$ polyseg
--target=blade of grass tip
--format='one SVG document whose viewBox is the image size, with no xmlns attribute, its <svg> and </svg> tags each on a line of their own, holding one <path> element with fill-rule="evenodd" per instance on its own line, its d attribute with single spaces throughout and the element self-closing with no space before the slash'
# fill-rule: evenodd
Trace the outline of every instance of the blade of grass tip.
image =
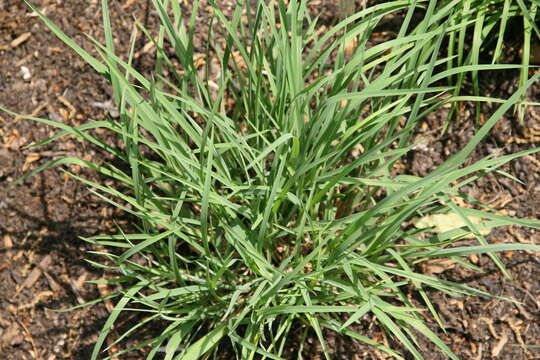
<svg viewBox="0 0 540 360">
<path fill-rule="evenodd" d="M 524 18 L 534 30 L 538 38 L 540 38 L 540 29 L 537 24 L 535 20 L 535 13 L 538 5 L 538 1 L 532 1 L 531 8 L 527 8 L 527 7 L 523 1 L 524 0 L 516 0 L 522 12 L 521 14 Z"/>
<path fill-rule="evenodd" d="M 74 130 L 65 130 L 61 131 L 50 137 L 46 139 L 24 146 L 23 149 L 30 149 L 44 145 L 48 144 L 55 141 L 64 136 L 74 133 L 79 134 L 86 134 L 85 130 L 91 130 L 101 128 L 105 128 L 118 133 L 118 130 L 115 126 L 115 124 L 111 124 L 111 122 L 107 120 L 102 121 L 93 121 L 77 126 L 71 127 L 65 124 L 66 128 L 73 129 Z M 3 109 L 0 105 L 0 110 L 4 111 Z M 63 127 L 57 126 L 61 129 Z"/>
<path fill-rule="evenodd" d="M 529 68 L 529 64 L 531 52 L 531 37 L 534 24 L 530 19 L 530 16 L 534 19 L 536 14 L 536 6 L 534 3 L 531 7 L 530 12 L 532 14 L 527 13 L 528 16 L 524 16 L 523 20 L 524 22 L 524 36 L 522 54 L 522 63 L 523 67 L 520 74 L 520 86 L 523 86 L 526 82 L 528 78 Z M 519 104 L 518 107 L 518 112 L 519 120 L 520 124 L 523 124 L 525 115 L 526 107 L 525 105 Z M 521 100 L 526 100 L 526 94 L 524 94 Z"/>
<path fill-rule="evenodd" d="M 122 152 L 92 136 L 83 130 L 89 129 L 93 127 L 91 122 L 87 127 L 83 126 L 75 127 L 70 126 L 62 123 L 47 119 L 39 118 L 27 115 L 17 113 L 5 108 L 0 105 L 0 110 L 8 114 L 30 120 L 43 123 L 63 130 L 62 135 L 68 134 L 72 134 L 78 136 L 106 150 L 118 158 L 122 160 L 126 159 Z M 103 127 L 111 130 L 116 131 L 108 122 L 100 122 L 103 126 Z"/>
<path fill-rule="evenodd" d="M 247 67 L 248 72 L 250 77 L 257 78 L 257 72 L 253 65 L 249 60 L 250 60 L 248 53 L 243 41 L 238 37 L 238 32 L 227 19 L 214 0 L 209 0 L 209 4 L 211 5 L 213 10 L 213 14 L 218 18 L 222 26 L 227 30 L 227 34 L 230 38 L 230 39 L 236 46 Z"/>
<path fill-rule="evenodd" d="M 155 85 L 157 89 L 163 89 L 163 80 L 164 74 L 163 67 L 164 61 L 165 63 L 170 59 L 167 59 L 167 55 L 162 51 L 156 51 L 155 68 L 156 79 Z M 165 32 L 165 27 L 160 24 L 156 44 L 157 49 L 163 49 L 164 44 Z M 175 24 L 177 28 L 180 25 Z M 172 2 L 175 3 L 175 1 Z"/>
<path fill-rule="evenodd" d="M 172 360 L 176 352 L 178 352 L 181 343 L 185 338 L 191 331 L 195 323 L 191 321 L 189 322 L 185 322 L 182 320 L 178 321 L 176 325 L 180 324 L 173 334 L 169 339 L 165 348 L 165 356 L 164 360 Z"/>
<path fill-rule="evenodd" d="M 139 328 L 144 326 L 148 326 L 149 323 L 159 318 L 161 314 L 156 314 L 149 316 L 142 320 L 138 323 L 133 326 L 126 331 L 116 339 L 115 340 L 110 342 L 108 345 L 104 350 L 104 351 L 108 351 L 113 348 L 118 344 L 125 338 L 131 335 L 135 331 Z M 114 355 L 118 356 L 122 353 L 126 353 L 126 349 L 121 351 L 114 354 Z"/>
<path fill-rule="evenodd" d="M 483 41 L 482 36 L 482 32 L 484 25 L 485 14 L 485 10 L 480 10 L 479 9 L 480 13 L 477 17 L 474 28 L 472 46 L 470 52 L 472 54 L 471 59 L 472 64 L 479 64 L 480 51 Z M 478 76 L 478 71 L 472 70 L 472 79 L 474 95 L 479 97 L 480 93 L 480 88 Z M 475 105 L 476 113 L 476 126 L 480 126 L 481 112 L 480 103 L 476 101 Z"/>
<path fill-rule="evenodd" d="M 472 12 L 471 11 L 471 0 L 466 0 L 459 4 L 460 7 L 456 14 L 458 14 L 457 20 L 461 20 L 459 28 L 457 48 L 457 66 L 461 66 L 468 62 L 472 54 L 468 55 L 467 59 L 464 59 L 464 52 L 467 32 L 469 31 L 468 26 Z M 452 106 L 450 111 L 444 122 L 443 126 L 441 130 L 441 134 L 445 133 L 451 121 L 456 115 L 459 110 L 459 103 L 455 102 Z M 466 73 L 461 73 L 456 76 L 455 83 L 456 89 L 454 95 L 458 95 L 460 90 L 462 89 L 462 84 Z"/>
<path fill-rule="evenodd" d="M 64 164 L 74 165 L 78 165 L 98 172 L 104 175 L 109 176 L 129 186 L 133 185 L 132 184 L 131 179 L 127 177 L 123 174 L 112 171 L 104 167 L 94 164 L 94 163 L 76 158 L 68 157 L 49 161 L 39 166 L 35 169 L 22 176 L 9 185 L 6 190 L 10 190 L 15 186 L 22 183 L 27 179 L 49 168 Z"/>
<path fill-rule="evenodd" d="M 202 193 L 201 208 L 201 231 L 203 243 L 207 256 L 210 256 L 210 250 L 208 242 L 208 229 L 209 207 L 209 202 L 212 180 L 212 171 L 214 151 L 214 128 L 211 122 L 210 122 L 205 130 L 206 134 L 210 128 L 210 137 L 204 136 L 203 139 L 209 138 L 209 142 L 207 146 L 205 140 L 201 148 L 201 157 L 205 156 L 203 149 L 208 148 L 208 153 L 206 161 L 206 169 L 203 180 L 204 185 Z"/>
<path fill-rule="evenodd" d="M 443 26 L 439 35 L 437 36 L 432 55 L 430 61 L 426 70 L 423 74 L 424 77 L 420 86 L 422 88 L 427 88 L 430 83 L 438 56 L 439 52 L 446 30 L 446 26 L 447 25 Z M 406 125 L 410 125 L 418 121 L 417 115 L 421 106 L 424 104 L 425 93 L 418 93 L 415 101 L 407 120 Z M 401 148 L 408 144 L 411 136 L 412 136 L 412 130 L 404 134 L 401 138 L 399 143 L 399 147 Z M 389 171 L 393 165 L 390 162 L 387 171 Z"/>
<path fill-rule="evenodd" d="M 269 358 L 275 360 L 286 360 L 278 356 L 277 356 L 262 349 L 254 345 L 238 335 L 234 332 L 230 332 L 229 337 L 232 341 L 238 343 L 242 347 L 243 355 L 242 359 L 246 359 L 250 360 L 254 358 L 255 353 L 259 354 L 265 358 Z M 248 358 L 247 350 L 251 350 L 251 354 Z"/>
<path fill-rule="evenodd" d="M 115 53 L 114 40 L 113 40 L 111 24 L 110 19 L 110 15 L 108 3 L 109 0 L 101 0 L 102 18 L 105 38 L 107 50 L 111 53 Z M 118 106 L 121 102 L 121 98 L 122 96 L 118 81 L 115 77 L 112 77 L 111 80 L 115 102 Z"/>
<path fill-rule="evenodd" d="M 495 64 L 498 60 L 502 52 L 503 42 L 507 24 L 509 19 L 509 13 L 511 0 L 505 0 L 499 21 L 499 30 L 497 42 L 493 55 L 492 64 Z"/>
<path fill-rule="evenodd" d="M 184 32 L 179 28 L 184 28 L 180 25 L 177 30 L 171 22 L 164 5 L 161 0 L 152 0 L 155 9 L 159 18 L 160 22 L 160 28 L 165 28 L 170 41 L 174 48 L 179 60 L 185 68 L 186 72 L 191 73 L 193 69 L 190 67 L 194 64 L 189 57 L 189 52 L 187 51 L 186 44 L 179 36 Z"/>
<path fill-rule="evenodd" d="M 410 325 L 418 331 L 437 346 L 443 353 L 451 359 L 456 360 L 460 360 L 437 335 L 426 326 L 425 323 L 418 319 L 410 316 L 405 315 L 402 313 L 394 313 L 395 318 L 401 320 Z"/>
<path fill-rule="evenodd" d="M 448 205 L 453 212 L 459 215 L 466 224 L 469 229 L 472 230 L 476 238 L 477 238 L 481 245 L 488 245 L 488 243 L 484 237 L 480 233 L 474 224 L 470 220 L 453 201 L 449 201 Z M 488 254 L 493 261 L 501 271 L 507 279 L 512 279 L 511 275 L 506 269 L 503 262 L 497 254 Z"/>
<path fill-rule="evenodd" d="M 456 66 L 454 68 L 448 69 L 439 73 L 435 74 L 431 79 L 430 85 L 448 76 L 470 72 L 487 71 L 507 70 L 514 69 L 522 69 L 524 66 L 513 64 L 474 64 L 470 65 Z M 468 101 L 492 101 L 497 102 L 504 103 L 505 100 L 494 98 L 482 96 L 455 96 L 455 95 L 445 101 L 455 100 Z"/>
<path fill-rule="evenodd" d="M 465 215 L 470 216 L 475 216 L 489 219 L 499 221 L 501 226 L 514 224 L 533 228 L 540 229 L 540 220 L 521 219 L 498 215 L 484 212 L 484 211 L 466 208 L 461 208 L 461 210 Z"/>
<path fill-rule="evenodd" d="M 462 4 L 462 9 L 456 13 L 462 15 L 461 19 L 461 30 L 459 31 L 458 42 L 458 57 L 457 62 L 459 66 L 463 65 L 463 57 L 466 39 L 465 39 L 467 31 L 467 27 L 466 25 L 468 21 L 468 17 L 463 15 L 469 15 L 471 7 L 472 1 L 470 0 L 465 0 Z"/>
<path fill-rule="evenodd" d="M 176 358 L 178 360 L 197 360 L 201 358 L 209 351 L 216 346 L 219 341 L 228 333 L 227 324 L 221 324 L 208 333 L 184 350 L 185 351 Z"/>
<path fill-rule="evenodd" d="M 124 308 L 137 292 L 147 286 L 147 282 L 142 282 L 132 287 L 126 291 L 124 296 L 120 299 L 113 310 L 110 314 L 105 323 L 94 346 L 91 356 L 91 360 L 97 360 L 100 353 L 102 347 L 105 341 L 115 322 L 120 314 Z"/>
<path fill-rule="evenodd" d="M 308 320 L 311 324 L 318 338 L 322 348 L 325 356 L 327 360 L 331 359 L 328 348 L 327 344 L 323 335 L 321 327 L 318 319 L 309 312 L 307 311 L 306 316 Z M 301 290 L 302 296 L 305 302 L 308 307 L 313 306 L 312 301 L 306 289 L 302 288 Z"/>
<path fill-rule="evenodd" d="M 416 359 L 423 359 L 422 355 L 418 351 L 415 346 L 411 343 L 407 336 L 402 332 L 400 327 L 390 318 L 384 310 L 380 309 L 376 306 L 372 307 L 372 311 L 382 325 L 406 347 Z"/>
<path fill-rule="evenodd" d="M 139 24 L 136 20 L 133 24 L 129 42 L 130 46 L 127 55 L 127 63 L 129 66 L 133 66 L 133 62 L 135 55 L 135 49 L 137 44 L 138 34 L 138 28 Z M 129 80 L 129 73 L 127 70 L 124 77 Z"/>
<path fill-rule="evenodd" d="M 412 280 L 415 287 L 420 294 L 424 302 L 427 306 L 430 312 L 436 321 L 439 326 L 446 334 L 446 330 L 442 321 L 440 317 L 436 311 L 435 308 L 421 285 L 420 281 Z M 409 265 L 400 255 L 400 254 L 392 249 L 386 250 L 395 258 L 402 267 L 404 271 L 413 272 Z"/>
<path fill-rule="evenodd" d="M 176 254 L 177 238 L 174 236 L 172 236 L 168 238 L 168 254 L 170 261 L 170 268 L 171 268 L 174 275 L 174 277 L 178 285 L 185 286 L 185 282 L 183 278 L 180 273 Z"/>
<path fill-rule="evenodd" d="M 453 54 L 455 53 L 456 37 L 456 33 L 457 32 L 453 31 L 448 35 L 448 50 L 447 70 L 451 70 L 455 67 L 454 63 L 457 57 L 457 54 Z M 450 21 L 450 27 L 451 27 L 455 26 L 455 22 L 456 20 L 454 16 Z M 453 78 L 450 74 L 447 79 L 448 82 L 451 86 L 453 83 Z"/>
<path fill-rule="evenodd" d="M 418 49 L 413 49 L 411 58 L 408 61 L 408 68 L 411 69 L 415 72 L 417 72 L 417 66 L 420 59 L 423 56 L 422 51 L 422 47 L 418 47 Z M 429 1 L 426 11 L 425 15 L 425 19 L 430 19 L 433 15 L 433 14 L 436 9 L 436 1 Z M 429 23 L 428 21 L 424 20 L 418 26 L 415 31 L 419 33 L 426 33 L 428 29 Z M 407 87 L 412 87 L 416 78 L 418 77 L 414 76 L 409 79 Z"/>
<path fill-rule="evenodd" d="M 274 153 L 275 157 L 272 166 L 273 170 L 277 168 L 272 179 L 273 182 L 267 197 L 262 221 L 261 222 L 260 229 L 257 238 L 256 248 L 260 251 L 266 246 L 271 244 L 265 244 L 265 236 L 267 236 L 267 230 L 269 223 L 269 219 L 280 188 L 281 188 L 284 180 L 282 176 L 285 166 L 287 162 L 286 155 L 281 155 L 284 153 L 279 146 Z"/>
<path fill-rule="evenodd" d="M 147 247 L 174 234 L 183 227 L 183 225 L 179 225 L 170 230 L 155 236 L 151 236 L 149 235 L 147 239 L 136 245 L 132 247 L 121 255 L 118 262 L 124 262 L 132 256 Z"/>
<path fill-rule="evenodd" d="M 343 329 L 342 333 L 352 338 L 360 341 L 372 346 L 377 349 L 384 352 L 389 355 L 394 359 L 401 360 L 405 360 L 402 356 L 393 350 L 369 338 L 354 331 L 347 329 Z M 325 319 L 321 321 L 322 325 L 331 330 L 338 331 L 339 327 L 339 323 L 335 320 L 331 319 Z"/>
<path fill-rule="evenodd" d="M 92 305 L 97 304 L 106 300 L 112 299 L 121 295 L 123 294 L 119 291 L 117 291 L 102 297 L 88 301 L 78 305 L 69 308 L 63 309 L 50 309 L 50 311 L 61 313 L 72 312 L 86 307 Z M 86 262 L 90 263 L 93 266 L 98 263 L 95 263 L 87 260 Z M 118 269 L 115 266 L 114 269 Z"/>
<path fill-rule="evenodd" d="M 340 332 L 349 326 L 354 323 L 363 316 L 370 311 L 373 305 L 370 300 L 363 305 L 355 312 L 351 315 L 349 319 L 344 323 L 343 323 L 339 329 Z"/>
<path fill-rule="evenodd" d="M 439 249 L 422 254 L 422 253 L 414 254 L 420 256 L 426 256 L 432 258 L 458 256 L 467 256 L 473 254 L 480 254 L 497 252 L 518 251 L 529 251 L 540 252 L 540 245 L 516 243 L 517 244 L 492 244 L 476 246 L 469 246 Z M 489 296 L 489 294 L 482 294 L 485 296 Z"/>
<path fill-rule="evenodd" d="M 258 345 L 260 341 L 260 335 L 264 330 L 264 325 L 258 326 L 257 322 L 250 322 L 247 326 L 243 336 L 244 343 L 243 341 L 242 344 L 243 346 L 241 356 L 244 359 L 253 360 L 254 357 L 257 351 Z M 249 353 L 248 355 L 248 351 L 252 351 Z"/>
<path fill-rule="evenodd" d="M 449 168 L 453 167 L 457 164 L 462 164 L 469 155 L 483 138 L 485 138 L 488 133 L 496 123 L 513 105 L 517 103 L 529 87 L 540 78 L 540 71 L 533 76 L 529 80 L 525 85 L 517 89 L 515 93 L 503 104 L 499 107 L 480 129 L 479 129 L 475 135 L 467 144 L 463 149 L 449 159 L 433 172 L 439 174 L 446 172 Z"/>
</svg>

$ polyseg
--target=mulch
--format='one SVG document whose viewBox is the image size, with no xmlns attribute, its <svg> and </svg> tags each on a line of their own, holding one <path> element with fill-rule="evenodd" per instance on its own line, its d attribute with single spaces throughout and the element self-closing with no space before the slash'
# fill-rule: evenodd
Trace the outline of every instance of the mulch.
<svg viewBox="0 0 540 360">
<path fill-rule="evenodd" d="M 118 226 L 127 226 L 129 219 L 88 192 L 86 188 L 56 168 L 44 171 L 6 192 L 0 192 L 0 350 L 3 359 L 88 359 L 100 329 L 113 305 L 107 302 L 66 312 L 56 311 L 73 307 L 115 290 L 107 287 L 90 285 L 84 282 L 114 275 L 89 265 L 84 259 L 94 259 L 87 251 L 96 249 L 79 238 L 98 234 L 116 232 Z M 113 115 L 110 86 L 49 31 L 22 1 L 16 0 L 0 0 L 0 105 L 19 113 L 50 119 L 72 125 Z M 471 256 L 470 261 L 486 270 L 483 274 L 473 273 L 452 263 L 430 263 L 421 270 L 449 280 L 458 281 L 498 295 L 515 299 L 519 303 L 483 298 L 453 298 L 437 293 L 430 294 L 446 325 L 446 333 L 432 327 L 462 359 L 540 359 L 540 349 L 522 345 L 539 345 L 540 334 L 540 259 L 536 253 L 508 252 L 500 255 L 513 278 L 504 278 L 487 256 Z M 56 133 L 52 127 L 0 113 L 0 187 L 5 188 L 17 178 L 47 161 L 66 156 L 75 156 L 94 160 L 109 156 L 71 136 L 38 148 L 24 147 Z M 504 170 L 521 180 L 521 184 L 498 175 L 490 174 L 465 190 L 468 194 L 484 201 L 507 215 L 536 219 L 540 218 L 540 154 L 535 154 L 514 161 L 504 166 Z M 430 116 L 419 130 L 418 136 L 426 139 L 399 165 L 409 174 L 424 175 L 465 144 L 474 132 L 474 107 L 465 105 L 448 131 L 441 136 L 442 114 Z M 99 1 L 73 1 L 33 0 L 34 4 L 90 52 L 94 52 L 84 33 L 99 40 L 103 39 Z M 475 151 L 471 159 L 479 159 L 493 152 L 511 153 L 540 146 L 540 110 L 529 107 L 522 125 L 515 114 L 509 113 Z M 155 17 L 146 15 L 147 0 L 110 1 L 118 52 L 127 54 L 134 15 L 152 27 Z M 327 333 L 327 338 L 335 359 L 385 359 L 384 354 L 358 343 Z M 517 86 L 517 71 L 493 74 L 481 74 L 482 87 L 490 96 L 507 97 Z M 493 231 L 487 239 L 492 242 L 519 242 L 540 244 L 540 232 L 515 226 Z M 151 70 L 152 49 L 142 39 L 138 44 L 137 66 L 143 71 Z M 377 341 L 393 344 L 369 319 L 356 328 Z M 317 339 L 309 336 L 304 346 L 304 358 L 322 359 Z M 427 359 L 444 359 L 430 343 L 426 342 L 421 345 Z M 97 175 L 75 166 L 68 166 L 68 170 L 98 181 Z M 534 84 L 528 95 L 532 101 L 540 101 L 540 84 Z M 143 359 L 144 353 L 132 352 L 121 359 Z M 489 116 L 495 108 L 485 104 L 482 109 L 483 116 Z M 128 317 L 118 327 L 127 326 L 136 319 Z"/>
</svg>

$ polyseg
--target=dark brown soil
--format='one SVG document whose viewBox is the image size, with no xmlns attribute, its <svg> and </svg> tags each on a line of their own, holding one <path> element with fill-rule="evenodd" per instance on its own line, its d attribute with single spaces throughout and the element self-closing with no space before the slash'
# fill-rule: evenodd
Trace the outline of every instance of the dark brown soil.
<svg viewBox="0 0 540 360">
<path fill-rule="evenodd" d="M 126 224 L 123 215 L 90 194 L 84 186 L 68 177 L 58 168 L 43 172 L 6 192 L 0 192 L 0 351 L 2 359 L 88 359 L 112 303 L 99 304 L 68 312 L 53 311 L 69 308 L 115 290 L 83 283 L 111 275 L 84 262 L 91 247 L 78 237 L 116 231 L 116 224 Z M 0 105 L 14 111 L 74 125 L 106 116 L 111 94 L 108 84 L 51 33 L 20 0 L 0 0 Z M 540 259 L 536 253 L 510 252 L 501 255 L 513 279 L 504 279 L 487 256 L 471 257 L 471 261 L 485 269 L 485 274 L 472 273 L 451 263 L 433 263 L 422 270 L 450 280 L 458 281 L 498 295 L 513 298 L 521 304 L 486 298 L 450 298 L 436 293 L 430 294 L 447 327 L 447 334 L 433 327 L 461 359 L 540 359 L 540 349 L 523 345 L 540 345 Z M 32 150 L 23 147 L 56 132 L 52 127 L 0 113 L 0 187 L 5 188 L 21 175 L 50 160 L 65 156 L 75 156 L 96 160 L 106 155 L 71 137 Z M 468 194 L 484 201 L 508 215 L 536 219 L 540 218 L 540 156 L 536 154 L 512 162 L 503 169 L 525 183 L 520 184 L 498 175 L 489 175 L 467 189 Z M 474 132 L 473 108 L 462 107 L 458 119 L 444 136 L 439 136 L 443 118 L 432 116 L 420 131 L 429 140 L 402 162 L 404 171 L 423 176 L 467 142 Z M 82 1 L 33 0 L 34 4 L 89 51 L 91 47 L 83 33 L 102 40 L 101 17 L 98 0 Z M 540 146 L 540 110 L 528 108 L 524 126 L 519 126 L 517 118 L 511 114 L 498 124 L 472 156 L 477 159 L 498 150 L 509 153 Z M 110 1 L 118 50 L 127 53 L 133 15 L 145 22 L 146 0 Z M 365 346 L 327 334 L 335 359 L 385 359 L 383 354 Z M 515 227 L 491 232 L 489 241 L 496 243 L 513 241 L 540 244 L 540 231 Z M 502 73 L 482 77 L 483 87 L 492 96 L 507 97 L 515 88 L 516 74 Z M 379 341 L 391 343 L 376 326 L 368 321 L 358 330 Z M 311 359 L 322 358 L 315 337 L 305 343 L 304 357 Z M 144 42 L 139 42 L 138 67 L 150 66 L 150 56 L 142 51 Z M 444 359 L 427 341 L 423 346 L 426 359 Z M 540 85 L 536 84 L 529 93 L 530 100 L 540 101 Z M 70 171 L 95 179 L 95 175 L 70 165 Z M 143 353 L 134 353 L 121 359 L 144 359 Z M 482 111 L 487 117 L 494 109 L 486 105 Z"/>
</svg>

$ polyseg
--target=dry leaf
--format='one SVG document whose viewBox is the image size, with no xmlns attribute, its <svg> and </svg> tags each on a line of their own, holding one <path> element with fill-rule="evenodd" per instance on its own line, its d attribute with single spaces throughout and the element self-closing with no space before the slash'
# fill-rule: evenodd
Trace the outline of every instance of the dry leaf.
<svg viewBox="0 0 540 360">
<path fill-rule="evenodd" d="M 425 216 L 413 222 L 414 226 L 417 228 L 426 228 L 433 227 L 432 231 L 440 234 L 452 230 L 467 226 L 466 222 L 458 214 L 452 213 L 438 213 Z M 475 216 L 466 216 L 473 225 L 482 225 L 482 218 Z M 490 234 L 490 229 L 479 229 L 480 234 L 485 235 Z M 468 234 L 463 237 L 469 239 L 475 239 L 474 234 Z"/>
</svg>

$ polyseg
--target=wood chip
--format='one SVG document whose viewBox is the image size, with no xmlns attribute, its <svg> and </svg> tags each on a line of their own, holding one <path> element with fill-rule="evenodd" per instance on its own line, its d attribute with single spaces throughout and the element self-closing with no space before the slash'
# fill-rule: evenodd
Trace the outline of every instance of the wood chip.
<svg viewBox="0 0 540 360">
<path fill-rule="evenodd" d="M 16 324 L 18 323 L 13 322 L 3 333 L 0 338 L 0 345 L 8 345 L 12 346 L 21 344 L 23 342 L 23 338 L 21 334 L 21 329 L 19 325 Z"/>
<path fill-rule="evenodd" d="M 4 246 L 4 250 L 11 250 L 13 247 L 13 243 L 11 238 L 10 235 L 6 234 L 5 236 L 4 234 L 3 240 Z"/>
<path fill-rule="evenodd" d="M 69 109 L 69 119 L 71 119 L 75 116 L 76 112 L 76 108 L 64 97 L 62 96 L 58 96 L 58 100 Z"/>
<path fill-rule="evenodd" d="M 107 284 L 103 283 L 98 283 L 97 286 L 101 297 L 104 297 L 108 296 L 111 292 L 108 288 Z M 107 299 L 103 301 L 108 311 L 111 312 L 113 311 L 114 307 L 110 299 Z"/>
<path fill-rule="evenodd" d="M 62 108 L 60 108 L 58 109 L 62 118 L 64 123 L 68 123 L 69 119 L 69 115 L 68 111 Z"/>
<path fill-rule="evenodd" d="M 43 273 L 45 276 L 48 282 L 50 288 L 53 292 L 58 293 L 61 289 L 61 287 L 53 278 L 47 271 L 43 271 Z"/>
<path fill-rule="evenodd" d="M 435 260 L 431 260 L 427 261 L 421 265 L 425 273 L 430 275 L 439 274 L 447 270 L 454 268 L 456 264 L 454 260 L 452 259 L 433 259 Z"/>
<path fill-rule="evenodd" d="M 523 157 L 531 162 L 535 165 L 540 168 L 540 161 L 533 157 L 534 156 L 528 155 L 524 155 Z"/>
<path fill-rule="evenodd" d="M 509 319 L 505 319 L 508 324 L 514 333 L 515 337 L 525 353 L 527 357 L 527 358 L 531 358 L 531 355 L 527 348 L 527 346 L 524 341 L 522 336 L 521 333 L 520 325 L 522 325 L 522 321 L 518 320 L 519 321 L 515 321 L 511 318 L 507 318 Z"/>
<path fill-rule="evenodd" d="M 32 163 L 39 160 L 41 157 L 42 156 L 38 153 L 32 153 L 27 156 L 23 165 L 22 170 L 23 172 L 27 171 Z"/>
<path fill-rule="evenodd" d="M 483 351 L 483 347 L 482 343 L 479 343 L 478 346 L 477 356 L 474 358 L 472 359 L 475 360 L 480 360 L 482 359 Z"/>
<path fill-rule="evenodd" d="M 87 273 L 83 273 L 77 280 L 74 280 L 70 278 L 69 282 L 72 289 L 75 294 L 76 294 L 77 300 L 79 304 L 83 304 L 85 302 L 80 293 L 82 289 L 83 285 L 86 280 L 87 276 Z"/>
<path fill-rule="evenodd" d="M 5 137 L 3 146 L 12 150 L 17 151 L 21 147 L 27 142 L 27 140 L 23 135 L 22 137 L 17 129 L 13 129 L 13 130 L 10 135 Z"/>
<path fill-rule="evenodd" d="M 25 288 L 29 288 L 33 286 L 37 281 L 40 277 L 42 273 L 42 269 L 46 269 L 49 265 L 51 261 L 51 256 L 47 254 L 42 260 L 39 265 L 32 270 L 26 279 L 21 286 L 16 289 L 17 294 Z"/>
<path fill-rule="evenodd" d="M 505 334 L 507 333 L 503 333 L 498 342 L 492 350 L 491 352 L 491 356 L 493 357 L 497 357 L 500 353 L 504 346 L 508 341 L 508 336 Z"/>
<path fill-rule="evenodd" d="M 33 300 L 29 303 L 25 304 L 22 305 L 17 308 L 18 311 L 30 308 L 31 309 L 36 307 L 43 299 L 54 296 L 53 292 L 49 290 L 45 291 L 43 291 L 34 296 Z"/>
<path fill-rule="evenodd" d="M 154 42 L 150 41 L 144 45 L 142 49 L 138 51 L 134 54 L 134 58 L 137 59 L 144 54 L 145 54 L 151 51 L 155 46 Z"/>
<path fill-rule="evenodd" d="M 30 32 L 25 32 L 27 33 L 24 33 L 15 39 L 10 43 L 11 48 L 15 48 L 19 46 L 28 40 L 32 35 Z"/>
<path fill-rule="evenodd" d="M 478 321 L 482 321 L 486 323 L 491 334 L 495 339 L 499 339 L 499 336 L 495 330 L 494 326 L 493 325 L 493 320 L 489 318 L 483 317 L 482 317 L 478 319 L 480 320 Z"/>
<path fill-rule="evenodd" d="M 516 302 L 513 303 L 514 305 L 518 310 L 521 315 L 526 319 L 532 321 L 530 320 L 534 320 L 534 316 L 529 313 L 520 303 L 516 301 Z"/>
<path fill-rule="evenodd" d="M 27 339 L 29 339 L 32 346 L 33 351 L 33 355 L 34 359 L 39 360 L 41 359 L 41 357 L 37 349 L 36 344 L 32 335 L 30 331 L 23 322 L 17 320 L 17 323 L 23 328 L 27 335 Z"/>
<path fill-rule="evenodd" d="M 26 278 L 26 279 L 21 286 L 17 287 L 16 294 L 20 293 L 24 288 L 28 287 L 32 287 L 39 278 L 41 274 L 41 270 L 37 267 L 35 267 Z"/>
<path fill-rule="evenodd" d="M 515 225 L 510 225 L 507 230 L 510 235 L 519 242 L 525 244 L 535 244 L 534 241 L 526 239 L 524 235 L 517 229 L 513 226 Z M 529 254 L 536 254 L 537 252 L 530 250 L 525 250 L 523 251 Z"/>
<path fill-rule="evenodd" d="M 233 60 L 239 68 L 243 70 L 247 70 L 247 66 L 242 55 L 241 55 L 240 51 L 233 51 L 231 55 Z M 205 63 L 204 62 L 200 64 L 202 65 L 201 66 Z"/>
<path fill-rule="evenodd" d="M 49 102 L 44 102 L 36 107 L 31 113 L 29 116 L 33 117 L 37 117 L 41 111 L 47 107 L 48 103 Z M 16 116 L 14 119 L 15 123 L 16 122 L 20 120 L 24 118 L 20 116 Z"/>
<path fill-rule="evenodd" d="M 137 0 L 128 0 L 120 7 L 123 7 L 121 8 L 125 10 L 127 9 L 136 3 Z"/>
</svg>

